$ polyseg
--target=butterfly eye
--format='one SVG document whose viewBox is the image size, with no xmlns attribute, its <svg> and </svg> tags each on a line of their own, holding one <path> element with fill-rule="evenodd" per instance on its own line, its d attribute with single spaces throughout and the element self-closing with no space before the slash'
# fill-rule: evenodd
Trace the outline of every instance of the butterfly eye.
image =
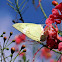
<svg viewBox="0 0 62 62">
<path fill-rule="evenodd" d="M 41 41 L 45 41 L 46 40 L 46 36 L 45 35 L 41 35 L 40 40 Z"/>
</svg>

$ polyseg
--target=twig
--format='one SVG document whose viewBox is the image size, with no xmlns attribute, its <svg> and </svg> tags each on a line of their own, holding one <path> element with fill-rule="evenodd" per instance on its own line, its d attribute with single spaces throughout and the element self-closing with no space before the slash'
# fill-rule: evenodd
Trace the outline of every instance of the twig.
<svg viewBox="0 0 62 62">
<path fill-rule="evenodd" d="M 4 53 L 4 48 L 5 40 L 3 44 L 2 54 L 4 62 L 6 62 L 4 55 L 3 51 Z"/>
<path fill-rule="evenodd" d="M 32 0 L 32 3 L 35 4 L 35 0 Z"/>
<path fill-rule="evenodd" d="M 59 58 L 60 60 L 60 62 L 61 62 L 61 58 L 62 54 L 61 54 L 57 61 L 58 62 Z"/>
<path fill-rule="evenodd" d="M 31 62 L 35 62 L 34 61 L 36 55 L 40 50 L 43 46 L 42 47 L 38 49 L 36 53 L 34 54 L 33 61 Z"/>
<path fill-rule="evenodd" d="M 40 42 L 39 41 L 40 44 L 49 49 L 59 54 L 62 54 L 62 52 L 59 52 L 53 49 L 52 49 Z"/>
<path fill-rule="evenodd" d="M 8 3 L 7 4 L 17 12 L 18 12 L 15 8 Z"/>
<path fill-rule="evenodd" d="M 48 18 L 46 15 L 45 11 L 44 11 L 42 6 L 41 3 L 40 4 L 41 11 L 43 12 L 43 13 L 46 19 Z M 40 2 L 40 0 L 38 1 Z"/>
<path fill-rule="evenodd" d="M 17 0 L 17 7 L 18 5 L 18 1 L 20 0 Z"/>
<path fill-rule="evenodd" d="M 5 48 L 7 44 L 11 36 L 10 35 L 5 45 Z"/>
<path fill-rule="evenodd" d="M 60 60 L 61 54 L 57 61 L 58 62 L 59 58 Z"/>
<path fill-rule="evenodd" d="M 21 50 L 21 48 L 19 52 L 16 56 L 16 57 L 11 60 L 12 61 L 13 59 L 13 62 L 15 61 L 15 60 L 18 56 Z"/>
<path fill-rule="evenodd" d="M 22 8 L 20 12 L 22 11 L 27 3 L 27 1 Z"/>
<path fill-rule="evenodd" d="M 16 0 L 15 0 L 15 4 L 16 4 Z"/>
<path fill-rule="evenodd" d="M 1 50 L 1 62 L 2 62 L 2 48 Z"/>
<path fill-rule="evenodd" d="M 12 53 L 10 62 L 12 61 L 13 54 Z"/>
<path fill-rule="evenodd" d="M 19 7 L 20 9 L 20 6 L 26 1 L 24 0 L 23 1 L 20 5 Z"/>
<path fill-rule="evenodd" d="M 6 62 L 4 55 L 4 52 L 3 55 L 4 62 Z"/>
<path fill-rule="evenodd" d="M 2 62 L 2 48 L 1 43 L 0 41 L 0 45 L 1 57 L 1 62 Z"/>
<path fill-rule="evenodd" d="M 14 5 L 10 0 L 7 0 L 8 2 L 12 4 L 16 7 L 15 3 Z"/>
<path fill-rule="evenodd" d="M 19 7 L 18 6 L 18 2 L 19 0 L 16 1 L 16 0 L 15 1 L 16 7 L 17 8 L 15 8 L 9 4 L 7 3 L 10 7 L 14 9 L 20 16 L 21 18 L 20 19 L 24 24 L 24 21 L 20 12 L 22 11 L 25 6 L 27 3 L 28 2 L 25 3 L 21 10 L 21 11 L 19 9 L 21 5 L 22 5 L 25 0 L 21 3 Z M 10 3 L 11 3 L 11 2 L 10 1 Z"/>
<path fill-rule="evenodd" d="M 5 57 L 5 59 L 9 57 L 10 57 L 11 53 L 9 56 Z M 4 60 L 3 58 L 2 60 Z M 0 61 L 1 61 L 1 60 L 0 59 Z"/>
<path fill-rule="evenodd" d="M 6 47 L 7 47 L 14 42 L 10 42 Z"/>
<path fill-rule="evenodd" d="M 29 7 L 25 8 L 25 9 L 22 14 L 24 14 Z"/>
</svg>

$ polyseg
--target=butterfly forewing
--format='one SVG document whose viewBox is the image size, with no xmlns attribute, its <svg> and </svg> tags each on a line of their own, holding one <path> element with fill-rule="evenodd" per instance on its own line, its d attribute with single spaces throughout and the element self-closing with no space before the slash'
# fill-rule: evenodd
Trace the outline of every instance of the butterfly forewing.
<svg viewBox="0 0 62 62">
<path fill-rule="evenodd" d="M 41 34 L 43 33 L 43 27 L 41 25 L 30 23 L 17 23 L 12 26 L 21 32 L 25 34 L 25 35 L 33 40 L 38 41 L 40 41 Z"/>
</svg>

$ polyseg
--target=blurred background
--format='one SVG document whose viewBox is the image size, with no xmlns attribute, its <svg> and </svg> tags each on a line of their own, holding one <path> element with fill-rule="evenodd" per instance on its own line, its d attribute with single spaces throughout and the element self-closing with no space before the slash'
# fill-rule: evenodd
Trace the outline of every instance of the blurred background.
<svg viewBox="0 0 62 62">
<path fill-rule="evenodd" d="M 11 26 L 14 24 L 12 21 L 13 20 L 17 21 L 17 19 L 19 23 L 23 23 L 19 20 L 18 19 L 20 18 L 19 14 L 12 9 L 8 4 L 7 6 L 8 1 L 6 0 L 0 0 L 0 35 L 4 32 L 5 32 L 7 33 L 3 36 L 6 36 L 8 38 L 9 37 L 9 33 L 12 32 L 13 32 L 13 34 L 10 39 L 8 43 L 10 43 L 15 37 L 16 36 L 20 34 L 22 32 L 20 32 Z M 25 7 L 24 8 L 21 12 L 23 18 L 25 23 L 32 23 L 41 24 L 45 24 L 46 17 L 45 19 L 44 16 L 39 6 L 37 9 L 36 9 L 32 2 L 32 0 L 29 0 Z M 43 45 L 37 44 L 32 43 L 34 42 L 32 42 L 26 42 L 22 43 L 16 46 L 18 46 L 19 49 L 23 43 L 24 45 L 25 43 L 27 51 L 26 54 L 26 59 L 28 60 L 29 58 L 29 62 L 32 62 L 33 57 L 34 53 L 38 50 L 37 49 L 41 47 Z M 52 12 L 52 9 L 55 7 L 52 5 L 52 1 L 54 0 L 41 0 L 41 3 L 44 10 L 48 18 L 49 16 Z M 35 62 L 50 62 L 51 57 L 49 60 L 48 60 L 44 58 L 41 58 L 41 51 L 39 51 L 36 56 L 35 58 Z M 10 50 L 8 51 L 5 50 L 5 56 L 7 56 L 11 53 Z M 17 62 L 19 61 L 17 60 L 22 60 L 21 57 L 22 56 L 18 56 L 16 60 L 14 61 Z M 13 43 L 9 46 L 8 47 L 10 48 L 15 46 L 16 44 L 17 43 Z M 35 4 L 37 8 L 38 2 L 38 0 L 35 0 Z M 0 38 L 1 45 L 3 45 L 3 40 L 4 39 Z M 27 0 L 22 4 L 22 7 L 21 5 L 20 10 L 25 3 Z M 17 52 L 15 52 L 13 58 L 17 55 Z M 60 0 L 55 0 L 59 3 L 62 1 Z M 52 59 L 57 58 L 54 56 L 56 55 L 52 56 Z M 22 1 L 24 0 L 19 0 L 19 5 Z M 9 0 L 12 1 L 14 4 L 15 0 L 14 0 Z M 27 39 L 29 39 L 31 41 L 32 41 L 32 40 L 27 37 Z M 34 44 L 32 45 L 30 45 L 30 43 Z M 8 59 L 7 60 L 6 58 L 7 62 L 9 62 Z M 10 61 L 10 58 L 9 59 Z"/>
</svg>

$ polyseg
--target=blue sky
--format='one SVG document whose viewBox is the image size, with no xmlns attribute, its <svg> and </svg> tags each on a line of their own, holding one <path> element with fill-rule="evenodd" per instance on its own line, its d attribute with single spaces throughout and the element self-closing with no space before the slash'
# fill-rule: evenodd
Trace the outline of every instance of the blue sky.
<svg viewBox="0 0 62 62">
<path fill-rule="evenodd" d="M 19 34 L 20 32 L 16 30 L 15 28 L 12 27 L 13 23 L 12 20 L 15 19 L 16 16 L 16 12 L 10 6 L 7 5 L 8 2 L 7 2 L 7 0 L 0 0 L 0 36 L 2 32 L 5 31 L 7 34 L 5 36 L 9 36 L 9 34 L 12 31 L 14 35 L 13 35 L 13 38 L 15 35 Z M 36 11 L 33 5 L 32 5 L 32 0 L 29 0 L 29 1 L 25 7 L 22 11 L 21 13 L 23 13 L 26 8 L 29 7 L 24 14 L 22 14 L 22 16 L 24 20 L 26 23 L 36 23 L 36 24 L 41 24 L 42 23 L 44 24 L 46 19 L 45 19 L 42 21 L 43 18 L 44 18 L 44 16 L 43 13 L 41 11 L 40 7 Z M 53 7 L 54 8 L 54 6 L 52 5 L 52 3 L 51 3 L 53 0 L 42 0 L 41 4 L 42 3 L 43 9 L 45 10 L 45 12 L 47 14 L 47 16 L 49 16 L 49 14 L 53 13 L 51 12 Z M 38 5 L 38 0 L 36 0 L 36 7 Z M 1 44 L 3 44 L 3 42 L 2 42 L 4 40 L 0 39 Z M 60 4 L 61 0 L 57 0 Z M 19 4 L 20 4 L 21 0 L 19 0 Z M 14 0 L 11 0 L 12 2 L 14 2 Z M 21 6 L 21 9 L 23 5 Z M 18 15 L 18 18 L 19 18 L 19 15 Z M 31 53 L 33 53 L 31 52 Z M 23 0 L 22 0 L 23 1 Z M 9 54 L 9 53 L 8 54 Z"/>
</svg>

